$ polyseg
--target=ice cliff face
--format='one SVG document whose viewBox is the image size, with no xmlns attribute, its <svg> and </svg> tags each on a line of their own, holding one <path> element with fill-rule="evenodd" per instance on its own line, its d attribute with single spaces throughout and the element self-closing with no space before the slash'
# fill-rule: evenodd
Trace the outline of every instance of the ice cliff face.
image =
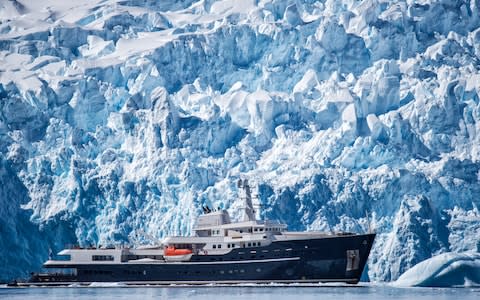
<svg viewBox="0 0 480 300">
<path fill-rule="evenodd" d="M 480 235 L 480 102 L 480 1 L 381 1 L 282 1 L 278 0 L 238 1 L 159 1 L 111 0 L 103 1 L 11 0 L 0 3 L 0 279 L 6 280 L 39 268 L 51 248 L 59 251 L 66 243 L 90 245 L 152 242 L 168 234 L 189 234 L 202 204 L 226 208 L 238 217 L 237 179 L 243 176 L 258 185 L 258 199 L 264 206 L 263 217 L 288 222 L 292 230 L 336 230 L 367 231 L 369 221 L 379 234 L 368 264 L 369 280 L 394 280 L 408 268 L 435 254 L 475 249 Z"/>
</svg>

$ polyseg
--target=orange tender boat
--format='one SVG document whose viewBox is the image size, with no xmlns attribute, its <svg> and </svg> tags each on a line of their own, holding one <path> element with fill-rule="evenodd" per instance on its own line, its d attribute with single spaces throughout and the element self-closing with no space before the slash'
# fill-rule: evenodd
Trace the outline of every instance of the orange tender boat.
<svg viewBox="0 0 480 300">
<path fill-rule="evenodd" d="M 176 248 L 172 246 L 169 246 L 165 248 L 164 252 L 164 256 L 170 256 L 185 255 L 192 254 L 192 250 L 188 249 L 176 249 Z"/>
</svg>

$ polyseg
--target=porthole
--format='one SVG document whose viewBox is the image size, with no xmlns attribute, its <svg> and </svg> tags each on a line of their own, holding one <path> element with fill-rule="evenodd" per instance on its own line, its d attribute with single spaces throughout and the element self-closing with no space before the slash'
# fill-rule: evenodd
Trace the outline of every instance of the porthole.
<svg viewBox="0 0 480 300">
<path fill-rule="evenodd" d="M 261 272 L 261 268 L 257 268 L 256 271 L 257 272 Z"/>
</svg>

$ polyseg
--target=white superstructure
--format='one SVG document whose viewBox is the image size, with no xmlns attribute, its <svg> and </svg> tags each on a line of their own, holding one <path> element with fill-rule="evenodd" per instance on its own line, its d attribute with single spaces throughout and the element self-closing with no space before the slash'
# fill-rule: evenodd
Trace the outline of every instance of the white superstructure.
<svg viewBox="0 0 480 300">
<path fill-rule="evenodd" d="M 315 238 L 328 237 L 328 234 L 316 232 L 288 232 L 286 225 L 276 221 L 260 220 L 255 220 L 255 211 L 253 207 L 250 187 L 246 180 L 240 180 L 238 186 L 243 189 L 243 197 L 245 205 L 243 221 L 237 222 L 232 222 L 227 210 L 212 210 L 207 207 L 203 208 L 204 214 L 198 217 L 194 230 L 195 235 L 187 237 L 183 236 L 173 236 L 165 238 L 159 245 L 137 248 L 118 248 L 114 249 L 96 248 L 75 248 L 62 250 L 59 254 L 67 260 L 49 260 L 43 265 L 47 267 L 62 266 L 68 265 L 103 264 L 154 263 L 164 263 L 190 260 L 192 255 L 221 255 L 226 254 L 236 248 L 252 248 L 269 246 L 273 241 L 299 240 Z"/>
</svg>

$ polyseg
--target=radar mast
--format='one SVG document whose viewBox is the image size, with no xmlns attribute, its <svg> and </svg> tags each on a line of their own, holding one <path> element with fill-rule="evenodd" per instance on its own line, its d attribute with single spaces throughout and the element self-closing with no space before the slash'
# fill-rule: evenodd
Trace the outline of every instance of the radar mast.
<svg viewBox="0 0 480 300">
<path fill-rule="evenodd" d="M 244 221 L 255 221 L 255 210 L 254 210 L 252 202 L 251 189 L 248 183 L 248 179 L 239 179 L 237 184 L 238 188 L 243 188 L 243 192 L 241 198 L 243 198 L 245 202 L 244 215 Z"/>
</svg>

